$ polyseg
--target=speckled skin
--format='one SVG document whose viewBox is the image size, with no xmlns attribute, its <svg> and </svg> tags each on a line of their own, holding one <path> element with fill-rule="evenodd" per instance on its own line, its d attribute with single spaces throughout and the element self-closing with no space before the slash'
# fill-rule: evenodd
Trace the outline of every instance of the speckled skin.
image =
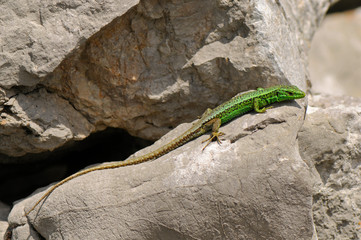
<svg viewBox="0 0 361 240">
<path fill-rule="evenodd" d="M 306 94 L 295 86 L 284 86 L 280 85 L 265 89 L 259 88 L 255 91 L 237 95 L 228 101 L 220 105 L 212 110 L 208 108 L 201 118 L 189 129 L 181 135 L 171 141 L 167 144 L 161 147 L 156 150 L 142 156 L 137 157 L 118 162 L 111 163 L 90 168 L 83 170 L 72 175 L 59 182 L 50 188 L 34 205 L 30 210 L 26 212 L 25 216 L 32 212 L 39 203 L 58 187 L 74 178 L 88 173 L 94 171 L 106 169 L 117 168 L 141 163 L 147 161 L 156 159 L 161 156 L 204 134 L 212 129 L 212 135 L 209 139 L 209 143 L 214 137 L 219 141 L 218 136 L 223 135 L 223 133 L 218 132 L 220 125 L 230 121 L 235 118 L 253 110 L 261 113 L 266 111 L 265 105 L 266 106 L 272 103 L 301 98 Z"/>
</svg>

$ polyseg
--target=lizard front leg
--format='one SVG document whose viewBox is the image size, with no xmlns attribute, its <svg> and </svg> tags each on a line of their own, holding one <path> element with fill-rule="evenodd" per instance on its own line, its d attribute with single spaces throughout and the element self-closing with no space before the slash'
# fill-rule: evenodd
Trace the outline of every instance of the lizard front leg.
<svg viewBox="0 0 361 240">
<path fill-rule="evenodd" d="M 259 98 L 255 98 L 253 102 L 253 107 L 255 111 L 259 113 L 263 113 L 266 112 L 267 109 L 273 108 L 273 106 L 267 107 L 268 108 L 264 107 L 261 109 L 260 110 L 259 106 L 261 99 Z"/>
</svg>

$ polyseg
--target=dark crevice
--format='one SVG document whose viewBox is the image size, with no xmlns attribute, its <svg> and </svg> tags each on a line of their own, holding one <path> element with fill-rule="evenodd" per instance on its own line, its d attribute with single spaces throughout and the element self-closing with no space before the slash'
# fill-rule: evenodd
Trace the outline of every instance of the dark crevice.
<svg viewBox="0 0 361 240">
<path fill-rule="evenodd" d="M 51 152 L 49 151 L 44 153 L 34 154 L 29 154 L 22 157 L 11 157 L 0 154 L 0 183 L 1 201 L 7 204 L 11 205 L 13 201 L 26 197 L 38 188 L 46 186 L 51 183 L 61 180 L 70 175 L 88 166 L 93 164 L 111 161 L 120 161 L 125 159 L 138 150 L 150 145 L 152 142 L 130 136 L 126 131 L 120 129 L 111 128 L 91 135 L 83 141 L 77 141 L 69 142 L 64 146 Z"/>
<path fill-rule="evenodd" d="M 357 9 L 355 8 L 361 7 L 361 1 L 359 0 L 341 0 L 332 5 L 329 9 L 327 13 L 327 14 L 346 11 L 353 9 Z"/>
</svg>

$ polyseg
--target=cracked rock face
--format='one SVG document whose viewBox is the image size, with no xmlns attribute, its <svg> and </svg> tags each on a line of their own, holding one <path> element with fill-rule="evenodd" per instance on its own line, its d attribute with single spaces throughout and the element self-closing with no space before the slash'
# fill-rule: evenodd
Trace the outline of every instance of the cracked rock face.
<svg viewBox="0 0 361 240">
<path fill-rule="evenodd" d="M 121 5 L 118 1 L 95 2 L 62 0 L 54 2 L 34 0 L 30 2 L 26 1 L 4 1 L 0 3 L 0 112 L 0 139 L 0 153 L 12 157 L 22 156 L 28 153 L 37 153 L 52 150 L 59 147 L 72 140 L 81 140 L 87 136 L 96 129 L 88 116 L 84 116 L 79 110 L 73 107 L 72 102 L 40 85 L 44 78 L 52 74 L 62 61 L 75 49 L 83 44 L 91 36 L 117 17 L 139 2 L 123 0 Z"/>
<path fill-rule="evenodd" d="M 96 2 L 63 0 L 57 1 L 48 1 L 34 0 L 32 1 L 2 1 L 0 4 L 0 18 L 1 22 L 0 29 L 0 44 L 1 48 L 0 55 L 0 64 L 1 68 L 0 75 L 0 86 L 7 89 L 17 86 L 25 86 L 32 87 L 39 83 L 44 76 L 51 73 L 70 52 L 85 40 L 114 18 L 122 14 L 130 7 L 134 5 L 138 1 L 129 1 L 123 0 L 121 5 L 114 1 L 108 1 L 100 3 Z"/>
<path fill-rule="evenodd" d="M 317 234 L 320 239 L 359 239 L 361 234 L 359 227 L 361 212 L 361 127 L 361 99 L 343 96 L 339 97 L 323 95 L 315 95 L 309 103 L 308 112 L 306 120 L 299 134 L 301 156 L 314 170 L 315 175 L 318 176 L 318 184 L 315 184 L 313 200 L 313 216 L 315 223 Z"/>
<path fill-rule="evenodd" d="M 94 127 L 77 111 L 63 99 L 54 94 L 50 94 L 45 89 L 41 89 L 25 94 L 19 94 L 10 98 L 4 105 L 4 108 L 1 114 L 1 123 L 0 134 L 2 137 L 1 151 L 6 152 L 13 152 L 12 156 L 20 156 L 30 152 L 32 153 L 41 152 L 46 150 L 50 150 L 63 145 L 66 141 L 73 140 L 81 140 L 88 136 Z"/>
<path fill-rule="evenodd" d="M 312 91 L 314 97 L 310 98 L 307 117 L 299 135 L 301 156 L 310 166 L 318 180 L 314 187 L 313 202 L 313 217 L 319 239 L 361 239 L 361 191 L 360 187 L 361 179 L 361 104 L 360 73 L 359 63 L 361 59 L 360 51 L 361 41 L 361 35 L 354 29 L 360 29 L 361 9 L 356 9 L 350 11 L 328 15 L 314 38 L 310 54 L 310 75 L 313 86 Z"/>
<path fill-rule="evenodd" d="M 1 128 L 0 135 L 12 140 L 0 143 L 0 153 L 10 156 L 21 156 L 27 153 L 38 153 L 54 149 L 70 141 L 82 139 L 93 132 L 109 127 L 123 128 L 133 135 L 154 141 L 180 123 L 193 120 L 207 108 L 216 106 L 241 91 L 290 82 L 304 89 L 307 76 L 305 53 L 308 49 L 310 40 L 331 1 L 311 1 L 300 4 L 285 3 L 280 6 L 262 1 L 247 2 L 219 1 L 189 1 L 185 3 L 165 1 L 109 1 L 98 3 L 63 0 L 52 3 L 33 1 L 31 5 L 6 1 L 1 3 L 0 66 L 0 110 L 6 114 L 0 118 Z M 37 106 L 45 111 L 38 111 L 34 120 L 15 106 L 20 98 L 32 101 L 35 93 L 42 91 L 48 94 L 38 94 Z M 55 111 L 49 109 L 47 96 L 51 97 Z M 49 110 L 58 122 L 49 123 Z M 80 124 L 70 125 L 78 121 L 78 115 Z"/>
</svg>

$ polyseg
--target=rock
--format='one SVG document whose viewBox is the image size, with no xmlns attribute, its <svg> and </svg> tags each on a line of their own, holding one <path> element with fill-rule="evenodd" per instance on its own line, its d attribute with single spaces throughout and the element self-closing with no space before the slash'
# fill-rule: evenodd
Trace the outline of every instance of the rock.
<svg viewBox="0 0 361 240">
<path fill-rule="evenodd" d="M 319 239 L 361 239 L 360 227 L 361 205 L 361 134 L 361 99 L 344 96 L 316 95 L 309 101 L 306 120 L 299 134 L 299 143 L 301 156 L 313 170 L 314 174 L 318 179 L 318 183 L 314 186 L 313 207 L 313 218 L 315 223 L 317 234 Z"/>
<path fill-rule="evenodd" d="M 360 79 L 361 71 L 360 65 L 361 59 L 361 34 L 359 30 L 361 27 L 361 8 L 344 12 L 327 15 L 313 39 L 310 52 L 309 63 L 310 76 L 313 84 L 313 91 L 316 93 L 325 93 L 335 95 L 348 95 L 357 97 L 361 97 L 361 83 Z"/>
<path fill-rule="evenodd" d="M 56 93 L 42 94 L 33 94 L 32 90 L 39 91 L 47 91 L 43 86 L 39 85 L 43 79 L 54 71 L 65 58 L 88 38 L 101 29 L 104 25 L 108 24 L 116 17 L 124 13 L 131 7 L 138 3 L 138 1 L 123 0 L 121 5 L 118 1 L 94 2 L 85 2 L 64 0 L 50 3 L 38 0 L 34 0 L 30 3 L 26 1 L 19 1 L 15 2 L 7 1 L 0 3 L 0 44 L 1 48 L 0 55 L 0 110 L 7 115 L 0 117 L 0 139 L 7 139 L 0 142 L 0 153 L 10 156 L 22 156 L 27 153 L 37 153 L 52 150 L 70 141 L 83 139 L 89 135 L 95 128 L 87 123 L 85 118 L 75 110 L 68 100 L 61 99 Z M 20 95 L 28 101 L 27 105 L 38 105 L 39 110 L 36 119 L 28 118 L 24 119 L 15 112 L 4 110 L 4 105 L 13 108 L 11 103 L 17 103 L 17 95 Z M 56 125 L 47 121 L 49 117 L 49 110 L 52 114 L 51 119 L 59 119 Z M 77 122 L 80 115 L 79 124 L 69 128 L 69 123 Z M 53 105 L 47 104 L 49 96 L 52 100 Z"/>
<path fill-rule="evenodd" d="M 124 13 L 131 7 L 138 3 L 139 1 L 123 0 L 121 4 L 117 1 L 87 2 L 66 0 L 62 0 L 54 2 L 46 2 L 39 0 L 30 1 L 4 1 L 0 3 L 0 43 L 1 47 L 0 58 L 0 87 L 8 89 L 17 86 L 24 86 L 33 87 L 40 83 L 41 79 L 54 71 L 65 57 L 92 35 L 98 31 L 105 25 L 109 23 L 116 17 Z"/>
<path fill-rule="evenodd" d="M 4 105 L 5 110 L 0 115 L 1 119 L 0 126 L 1 124 L 0 132 L 1 138 L 0 151 L 11 156 L 21 156 L 27 153 L 35 153 L 47 150 L 52 150 L 62 145 L 69 140 L 81 140 L 88 136 L 94 129 L 93 125 L 88 122 L 88 120 L 77 111 L 66 101 L 55 94 L 49 93 L 43 89 L 26 94 L 19 94 L 9 99 Z"/>
<path fill-rule="evenodd" d="M 260 2 L 254 5 L 244 2 L 219 1 L 210 3 L 205 1 L 191 1 L 186 4 L 181 4 L 169 1 L 147 3 L 143 2 L 102 29 L 63 62 L 43 83 L 48 88 L 60 94 L 91 119 L 96 126 L 103 125 L 127 129 L 132 135 L 154 140 L 165 134 L 169 129 L 185 121 L 192 120 L 207 108 L 216 106 L 239 92 L 259 87 L 291 82 L 305 89 L 306 68 L 303 59 L 303 52 L 298 50 L 307 38 L 309 29 L 291 34 L 283 34 L 282 28 L 289 31 L 290 25 L 298 29 L 299 19 L 292 22 L 280 17 L 275 25 L 275 16 L 279 16 L 280 9 Z"/>
<path fill-rule="evenodd" d="M 361 133 L 360 105 L 361 99 L 347 96 L 361 96 L 359 77 L 359 70 L 361 38 L 359 34 L 361 12 L 357 9 L 350 11 L 327 15 L 319 31 L 315 34 L 310 53 L 310 74 L 313 87 L 311 91 L 316 94 L 310 99 L 306 121 L 299 135 L 301 156 L 313 170 L 314 174 L 319 179 L 314 187 L 313 202 L 313 216 L 317 233 L 319 239 L 361 239 L 360 229 L 361 219 L 361 191 L 360 187 L 361 179 L 360 173 Z"/>
<path fill-rule="evenodd" d="M 43 152 L 58 148 L 68 142 L 83 139 L 93 132 L 109 127 L 123 128 L 132 134 L 147 139 L 156 139 L 181 122 L 186 122 L 198 116 L 207 108 L 216 106 L 241 91 L 283 83 L 296 85 L 305 90 L 308 77 L 306 56 L 312 37 L 332 0 L 310 1 L 299 3 L 256 1 L 170 1 L 151 1 L 131 2 L 125 7 L 117 2 L 108 1 L 101 7 L 63 1 L 41 7 L 23 4 L 19 14 L 12 14 L 20 4 L 1 3 L 2 20 L 6 26 L 23 21 L 24 25 L 16 24 L 19 29 L 16 38 L 6 34 L 0 38 L 2 49 L 0 57 L 1 80 L 0 84 L 1 126 L 0 138 L 7 137 L 6 141 L 0 141 L 0 154 L 19 156 L 32 152 Z M 303 122 L 305 101 L 283 103 L 263 114 L 249 114 L 232 122 L 220 129 L 227 134 L 225 142 L 219 147 L 215 142 L 201 152 L 202 142 L 206 135 L 154 161 L 130 167 L 94 172 L 72 180 L 56 190 L 26 218 L 22 215 L 40 198 L 41 192 L 16 203 L 9 216 L 12 236 L 19 239 L 91 239 L 159 239 L 317 239 L 313 222 L 312 203 L 313 185 L 321 184 L 316 170 L 305 163 L 299 154 L 297 135 Z M 169 133 L 144 153 L 165 143 L 188 128 L 188 123 Z M 39 31 L 44 28 L 48 36 L 33 41 L 28 31 Z M 91 26 L 93 21 L 102 21 L 96 27 L 81 31 L 74 21 Z M 31 16 L 39 21 L 37 28 L 31 28 Z M 83 19 L 82 9 L 91 17 Z M 119 12 L 108 9 L 114 4 Z M 59 40 L 59 36 L 72 39 Z M 57 29 L 60 21 L 63 28 Z M 55 53 L 48 52 L 55 47 Z"/>
<path fill-rule="evenodd" d="M 297 135 L 304 118 L 303 100 L 276 105 L 264 114 L 249 114 L 235 120 L 220 129 L 227 134 L 221 146 L 215 142 L 202 151 L 202 141 L 209 136 L 203 136 L 189 143 L 156 160 L 129 167 L 93 172 L 71 180 L 57 189 L 26 218 L 22 216 L 39 198 L 44 192 L 40 192 L 16 204 L 9 217 L 10 224 L 24 228 L 34 227 L 37 233 L 47 239 L 91 239 L 118 239 L 296 239 L 311 239 L 313 232 L 311 195 L 313 180 L 308 167 L 298 154 Z M 192 124 L 183 124 L 165 136 L 151 147 L 143 150 L 135 155 L 142 154 L 160 146 L 189 128 Z M 18 229 L 14 227 L 13 234 L 17 233 Z"/>
<path fill-rule="evenodd" d="M 32 4 L 3 2 L 0 6 L 2 26 L 0 40 L 2 48 L 0 56 L 0 85 L 8 100 L 0 100 L 1 108 L 7 115 L 0 120 L 2 132 L 0 138 L 19 135 L 10 141 L 0 141 L 0 154 L 19 156 L 27 153 L 44 152 L 57 148 L 68 142 L 81 139 L 93 132 L 109 127 L 123 128 L 133 135 L 154 141 L 180 123 L 192 120 L 207 108 L 216 106 L 241 91 L 283 83 L 292 83 L 304 89 L 308 73 L 306 54 L 312 37 L 332 0 L 310 1 L 303 4 L 272 3 L 263 1 L 245 2 L 199 0 L 182 3 L 175 1 L 121 1 L 85 3 L 63 0 L 55 3 L 32 1 Z M 56 127 L 52 124 L 39 124 L 50 110 L 38 113 L 37 122 L 30 118 L 26 120 L 27 126 L 23 125 L 24 119 L 16 112 L 8 111 L 19 96 L 42 103 L 42 109 L 48 108 L 43 94 L 38 94 L 39 99 L 29 97 L 41 90 L 47 92 L 55 98 L 61 97 L 64 101 L 54 101 L 55 109 L 74 109 L 74 111 L 54 111 L 53 119 L 61 119 Z M 93 126 L 68 128 L 68 123 L 76 122 L 79 114 Z M 45 136 L 39 132 L 52 132 Z"/>
</svg>

